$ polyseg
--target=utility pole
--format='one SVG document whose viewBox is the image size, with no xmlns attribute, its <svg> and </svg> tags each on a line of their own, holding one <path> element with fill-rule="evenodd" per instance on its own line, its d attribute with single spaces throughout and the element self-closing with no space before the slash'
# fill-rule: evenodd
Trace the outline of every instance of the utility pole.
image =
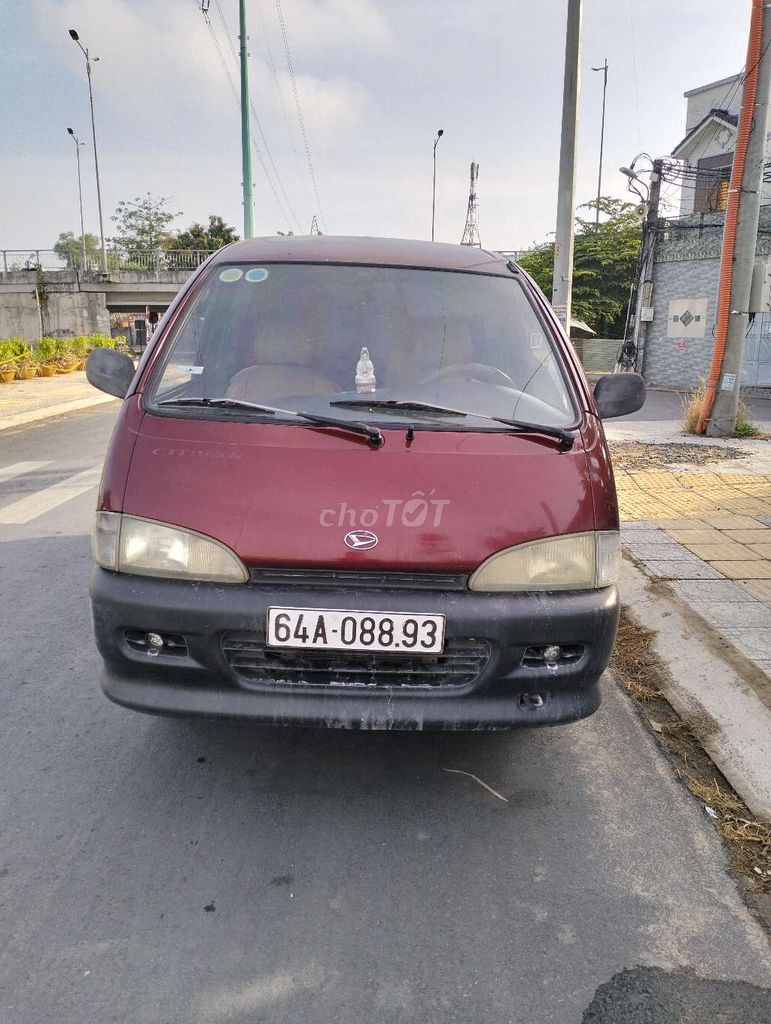
<svg viewBox="0 0 771 1024">
<path fill-rule="evenodd" d="M 653 275 L 658 228 L 658 216 L 662 179 L 663 159 L 654 159 L 650 182 L 650 190 L 646 217 L 644 222 L 640 276 L 638 284 L 635 309 L 631 357 L 627 369 L 640 371 L 642 367 L 647 329 L 647 323 L 642 320 L 643 308 L 652 306 Z"/>
<path fill-rule="evenodd" d="M 246 0 L 239 0 L 240 78 L 240 90 L 243 188 L 244 222 L 244 239 L 252 238 L 254 234 L 253 227 L 253 192 L 250 137 L 248 65 L 246 17 Z"/>
<path fill-rule="evenodd" d="M 580 86 L 580 68 L 582 13 L 582 0 L 568 0 L 560 158 L 552 300 L 552 304 L 568 335 L 570 326 L 574 239 L 575 177 L 577 136 L 578 102 Z"/>
<path fill-rule="evenodd" d="M 598 182 L 596 212 L 595 222 L 598 229 L 599 225 L 600 203 L 602 184 L 602 173 L 604 142 L 607 85 L 608 75 L 608 62 L 606 57 L 602 66 L 598 67 L 592 67 L 591 71 L 603 71 L 603 89 L 600 144 L 599 157 Z"/>
<path fill-rule="evenodd" d="M 740 386 L 748 321 L 751 287 L 755 259 L 769 117 L 769 92 L 771 88 L 771 10 L 768 5 L 755 0 L 753 7 L 744 89 L 733 168 L 739 161 L 739 143 L 744 125 L 750 128 L 742 176 L 732 174 L 724 229 L 723 252 L 721 256 L 721 291 L 730 254 L 725 252 L 729 234 L 732 199 L 738 206 L 730 296 L 727 312 L 727 328 L 722 362 L 714 355 L 699 425 L 709 436 L 718 437 L 733 433 L 736 427 L 740 397 Z M 718 321 L 715 334 L 717 347 L 720 336 L 721 295 L 718 300 Z M 709 401 L 713 393 L 715 398 L 709 410 Z M 751 90 L 754 83 L 755 88 L 753 100 Z"/>
</svg>

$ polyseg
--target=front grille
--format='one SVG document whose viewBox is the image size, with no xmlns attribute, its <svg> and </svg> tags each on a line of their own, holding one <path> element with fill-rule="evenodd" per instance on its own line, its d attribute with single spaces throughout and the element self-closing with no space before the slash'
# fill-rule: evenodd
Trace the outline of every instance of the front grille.
<svg viewBox="0 0 771 1024">
<path fill-rule="evenodd" d="M 467 578 L 465 574 L 386 571 L 358 571 L 323 569 L 251 568 L 250 579 L 252 583 L 273 585 L 282 587 L 296 585 L 324 588 L 352 587 L 378 589 L 438 590 L 443 591 L 467 589 Z"/>
<path fill-rule="evenodd" d="M 262 639 L 252 634 L 231 632 L 222 636 L 221 647 L 225 660 L 241 681 L 257 683 L 294 684 L 313 686 L 415 689 L 462 687 L 475 681 L 483 670 L 490 655 L 489 645 L 485 641 L 467 640 L 447 640 L 444 653 L 432 655 L 395 655 L 380 653 L 337 651 L 278 650 L 267 647 Z"/>
</svg>

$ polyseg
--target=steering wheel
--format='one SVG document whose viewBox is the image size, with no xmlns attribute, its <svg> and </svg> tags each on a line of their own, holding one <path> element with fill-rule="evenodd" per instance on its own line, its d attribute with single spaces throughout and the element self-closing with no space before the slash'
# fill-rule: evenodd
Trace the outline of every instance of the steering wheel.
<svg viewBox="0 0 771 1024">
<path fill-rule="evenodd" d="M 448 365 L 431 374 L 420 383 L 427 384 L 442 381 L 462 376 L 466 377 L 471 374 L 479 375 L 482 382 L 498 385 L 504 384 L 514 390 L 518 390 L 514 382 L 510 376 L 498 368 L 488 364 L 480 363 L 461 363 Z"/>
</svg>

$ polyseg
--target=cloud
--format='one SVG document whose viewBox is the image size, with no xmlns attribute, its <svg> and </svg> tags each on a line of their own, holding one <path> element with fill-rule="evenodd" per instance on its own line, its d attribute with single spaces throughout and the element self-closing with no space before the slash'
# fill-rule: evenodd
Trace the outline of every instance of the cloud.
<svg viewBox="0 0 771 1024">
<path fill-rule="evenodd" d="M 341 49 L 362 51 L 370 53 L 386 51 L 393 45 L 393 37 L 385 17 L 372 0 L 292 0 L 282 5 L 291 51 L 300 54 L 328 54 Z"/>
</svg>

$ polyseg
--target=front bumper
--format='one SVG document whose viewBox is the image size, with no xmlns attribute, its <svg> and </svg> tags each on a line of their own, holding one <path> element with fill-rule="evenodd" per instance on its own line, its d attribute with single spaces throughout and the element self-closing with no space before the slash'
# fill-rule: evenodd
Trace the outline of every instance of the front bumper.
<svg viewBox="0 0 771 1024">
<path fill-rule="evenodd" d="M 149 713 L 219 715 L 248 718 L 272 724 L 320 725 L 364 729 L 499 729 L 570 722 L 592 714 L 600 704 L 599 680 L 610 659 L 620 612 L 616 587 L 595 591 L 541 594 L 484 594 L 461 590 L 395 589 L 358 586 L 332 590 L 303 584 L 226 586 L 147 578 L 94 569 L 91 596 L 96 641 L 105 663 L 101 684 L 107 696 L 121 705 Z M 322 676 L 326 682 L 308 682 L 296 668 L 292 679 L 243 674 L 228 656 L 228 638 L 235 636 L 258 648 L 264 643 L 267 611 L 270 606 L 337 608 L 446 614 L 446 647 L 473 648 L 479 656 L 472 677 L 446 683 L 433 662 L 424 682 L 412 675 L 409 685 L 394 685 L 391 675 L 381 677 L 389 682 L 355 685 Z M 183 638 L 184 647 L 151 655 L 126 639 L 151 631 Z M 554 644 L 573 650 L 573 658 L 552 668 L 525 657 L 529 648 Z M 339 670 L 345 680 L 345 664 L 355 655 L 339 651 Z"/>
</svg>

